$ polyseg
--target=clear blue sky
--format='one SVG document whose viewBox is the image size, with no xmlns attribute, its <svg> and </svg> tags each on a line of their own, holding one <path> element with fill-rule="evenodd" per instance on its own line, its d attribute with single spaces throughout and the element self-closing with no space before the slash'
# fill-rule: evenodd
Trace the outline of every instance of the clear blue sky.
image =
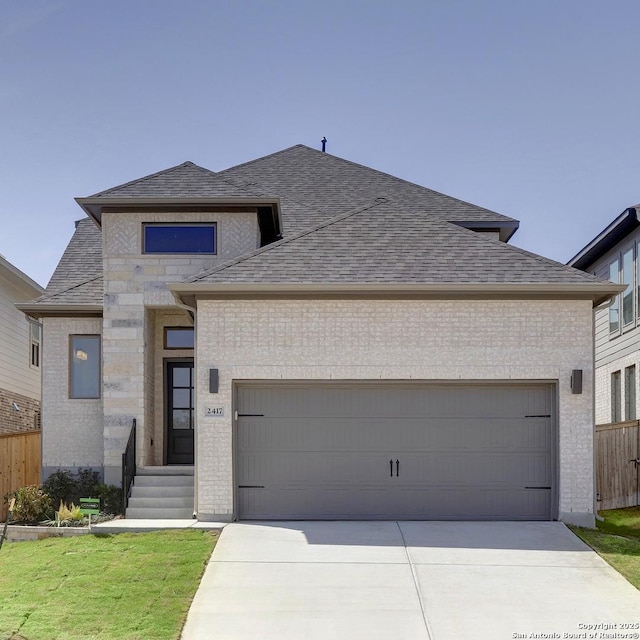
<svg viewBox="0 0 640 640">
<path fill-rule="evenodd" d="M 215 171 L 296 144 L 319 147 L 323 135 L 329 139 L 327 151 L 520 219 L 521 226 L 511 243 L 564 262 L 628 206 L 640 203 L 640 48 L 638 41 L 640 2 L 609 0 L 424 0 L 420 1 L 280 0 L 108 0 L 0 0 L 0 253 L 44 286 L 83 213 L 73 200 L 188 160 Z"/>
</svg>

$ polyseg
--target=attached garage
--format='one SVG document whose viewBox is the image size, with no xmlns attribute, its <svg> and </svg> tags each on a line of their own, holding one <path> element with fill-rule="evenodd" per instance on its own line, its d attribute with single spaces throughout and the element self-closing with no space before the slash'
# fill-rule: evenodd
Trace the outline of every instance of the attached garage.
<svg viewBox="0 0 640 640">
<path fill-rule="evenodd" d="M 557 517 L 555 385 L 538 383 L 422 383 L 414 382 L 294 383 L 273 382 L 236 385 L 235 479 L 236 513 L 240 519 L 444 519 L 549 520 Z"/>
</svg>

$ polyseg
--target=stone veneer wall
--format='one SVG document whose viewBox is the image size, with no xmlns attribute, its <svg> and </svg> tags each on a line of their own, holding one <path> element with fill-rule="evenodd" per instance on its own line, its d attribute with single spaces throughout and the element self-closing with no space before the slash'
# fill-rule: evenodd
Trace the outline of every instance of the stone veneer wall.
<svg viewBox="0 0 640 640">
<path fill-rule="evenodd" d="M 0 389 L 0 434 L 18 433 L 40 429 L 40 401 L 5 389 Z M 13 406 L 13 402 L 20 408 L 16 411 Z"/>
<path fill-rule="evenodd" d="M 67 468 L 75 470 L 79 467 L 89 467 L 102 472 L 103 462 L 103 420 L 102 399 L 69 399 L 68 379 L 69 375 L 69 335 L 74 334 L 83 334 L 94 335 L 102 333 L 102 320 L 98 318 L 60 318 L 52 317 L 43 319 L 43 340 L 46 345 L 46 350 L 42 365 L 42 416 L 43 476 L 47 476 L 58 468 Z"/>
<path fill-rule="evenodd" d="M 559 519 L 593 526 L 593 315 L 590 301 L 474 300 L 428 301 L 408 300 L 307 300 L 203 300 L 198 303 L 197 344 L 197 509 L 199 520 L 229 520 L 233 515 L 233 451 L 232 400 L 234 380 L 462 380 L 533 380 L 558 381 Z M 570 379 L 572 369 L 583 369 L 583 394 L 571 394 Z M 218 395 L 209 394 L 207 370 L 212 367 L 219 368 L 220 386 Z M 223 418 L 203 418 L 205 405 L 222 405 L 226 410 Z"/>
<path fill-rule="evenodd" d="M 154 452 L 150 448 L 150 434 L 157 428 L 148 421 L 158 421 L 151 394 L 156 362 L 146 354 L 156 332 L 148 315 L 148 309 L 174 307 L 176 302 L 165 284 L 181 281 L 203 269 L 223 263 L 236 256 L 257 249 L 259 233 L 256 213 L 201 213 L 124 213 L 104 212 L 102 220 L 103 234 L 104 298 L 103 368 L 104 384 L 104 465 L 106 482 L 120 482 L 121 453 L 124 449 L 134 417 L 138 424 L 138 464 L 159 460 L 154 437 Z M 217 254 L 212 256 L 184 255 L 142 255 L 142 226 L 143 222 L 215 222 L 217 226 Z"/>
</svg>

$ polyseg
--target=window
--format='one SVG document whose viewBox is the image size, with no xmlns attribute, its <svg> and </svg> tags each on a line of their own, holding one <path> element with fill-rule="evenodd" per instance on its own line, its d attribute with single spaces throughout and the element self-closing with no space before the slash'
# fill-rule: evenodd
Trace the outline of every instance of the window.
<svg viewBox="0 0 640 640">
<path fill-rule="evenodd" d="M 625 368 L 625 420 L 636 420 L 636 384 L 635 365 L 633 365 Z"/>
<path fill-rule="evenodd" d="M 160 224 L 144 223 L 143 228 L 143 253 L 148 254 L 216 254 L 216 225 L 211 223 L 199 224 Z"/>
<path fill-rule="evenodd" d="M 194 349 L 194 327 L 165 327 L 164 341 L 165 349 Z"/>
<path fill-rule="evenodd" d="M 616 371 L 611 374 L 611 423 L 621 422 L 621 371 Z"/>
<path fill-rule="evenodd" d="M 70 340 L 70 371 L 69 394 L 70 398 L 78 399 L 87 398 L 100 398 L 100 372 L 101 368 L 100 357 L 100 335 L 71 335 Z"/>
<path fill-rule="evenodd" d="M 632 248 L 622 254 L 622 268 L 621 277 L 622 283 L 628 286 L 622 294 L 622 318 L 623 326 L 626 326 L 634 321 L 634 311 L 633 307 L 634 301 L 634 252 Z"/>
<path fill-rule="evenodd" d="M 40 368 L 40 361 L 42 334 L 42 325 L 33 319 L 29 319 L 30 328 L 29 357 L 30 366 L 36 368 Z"/>
<path fill-rule="evenodd" d="M 619 316 L 620 296 L 616 296 L 615 300 L 609 308 L 609 331 L 612 333 L 619 331 L 620 325 Z M 609 270 L 609 280 L 615 283 L 619 283 L 619 260 L 615 259 L 610 265 Z"/>
</svg>

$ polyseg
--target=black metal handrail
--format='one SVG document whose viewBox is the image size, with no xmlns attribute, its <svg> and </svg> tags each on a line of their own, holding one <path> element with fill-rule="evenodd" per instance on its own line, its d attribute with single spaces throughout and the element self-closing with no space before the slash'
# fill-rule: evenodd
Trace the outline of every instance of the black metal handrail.
<svg viewBox="0 0 640 640">
<path fill-rule="evenodd" d="M 124 453 L 122 455 L 122 480 L 123 502 L 123 514 L 126 510 L 131 493 L 131 489 L 136 472 L 136 418 L 133 419 L 132 427 Z"/>
</svg>

